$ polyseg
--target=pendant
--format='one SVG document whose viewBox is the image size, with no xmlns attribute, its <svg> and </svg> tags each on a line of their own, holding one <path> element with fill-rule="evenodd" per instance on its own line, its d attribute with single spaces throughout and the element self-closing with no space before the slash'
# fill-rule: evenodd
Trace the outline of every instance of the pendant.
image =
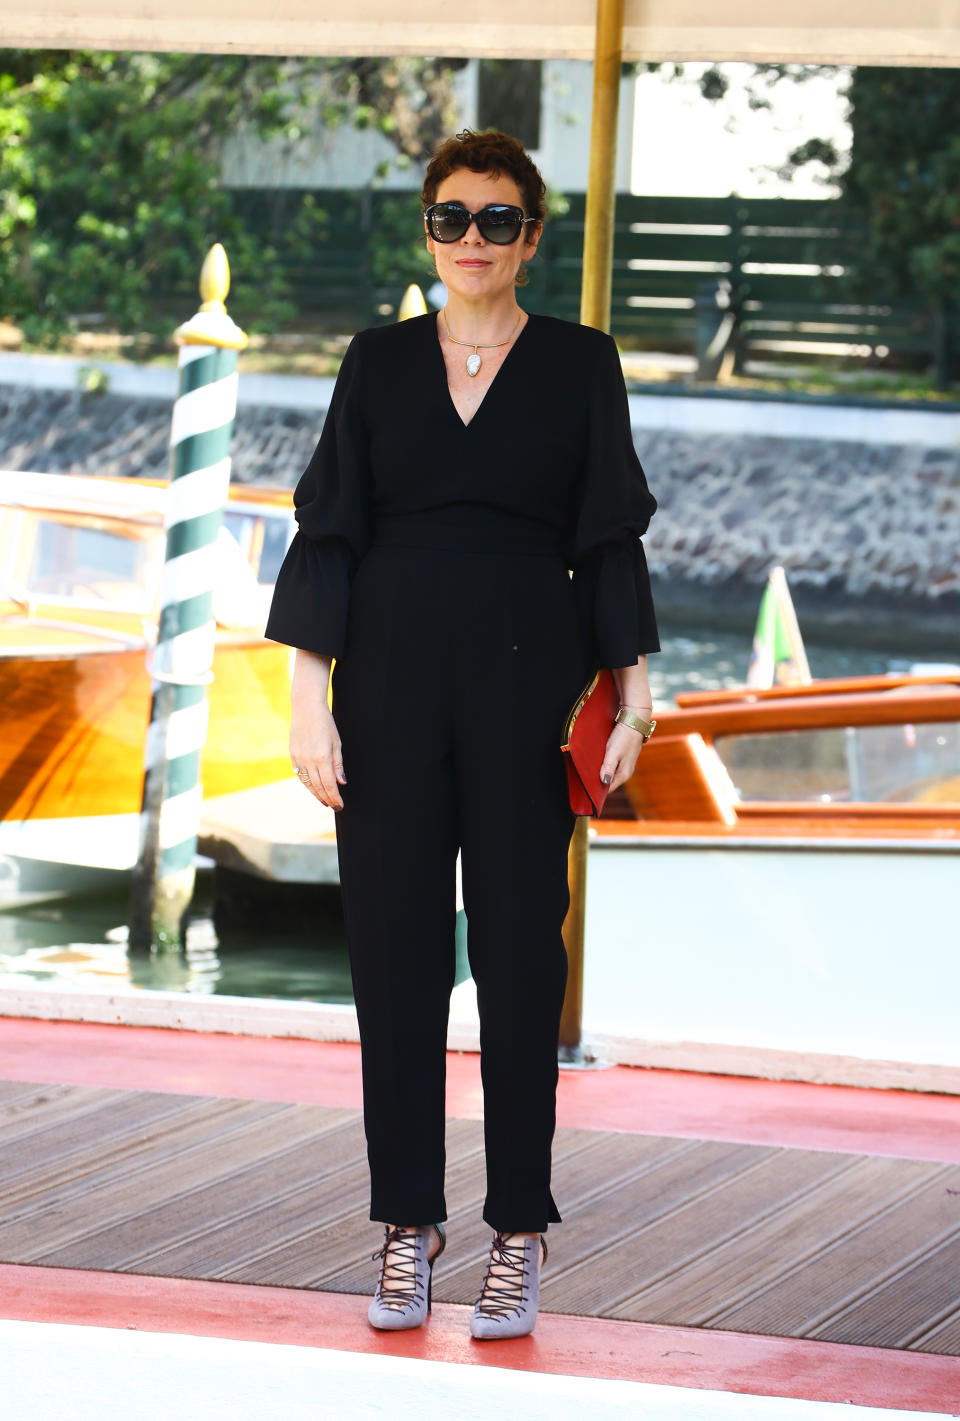
<svg viewBox="0 0 960 1421">
<path fill-rule="evenodd" d="M 466 357 L 466 368 L 468 375 L 472 377 L 477 375 L 481 367 L 482 361 L 480 355 L 475 351 Z"/>
</svg>

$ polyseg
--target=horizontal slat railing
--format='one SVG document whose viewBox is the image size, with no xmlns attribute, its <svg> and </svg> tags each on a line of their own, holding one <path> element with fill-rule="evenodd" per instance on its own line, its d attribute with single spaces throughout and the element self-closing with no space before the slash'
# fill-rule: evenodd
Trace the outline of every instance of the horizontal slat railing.
<svg viewBox="0 0 960 1421">
<path fill-rule="evenodd" d="M 612 331 L 649 348 L 693 353 L 697 343 L 698 307 L 705 283 L 727 280 L 739 318 L 736 335 L 739 360 L 809 357 L 818 360 L 846 353 L 887 361 L 931 354 L 939 339 L 942 356 L 944 321 L 919 299 L 895 299 L 879 288 L 866 299 L 855 292 L 847 274 L 859 231 L 837 200 L 621 196 L 617 198 L 612 289 Z M 278 251 L 286 275 L 289 297 L 304 315 L 338 323 L 345 330 L 392 319 L 404 286 L 415 278 L 429 284 L 429 266 L 418 258 L 419 201 L 416 193 L 377 188 L 361 192 L 289 190 L 237 190 L 231 195 L 236 212 L 251 231 Z M 530 310 L 577 320 L 580 306 L 584 208 L 582 193 L 563 197 L 564 210 L 549 219 L 521 301 Z M 947 346 L 957 341 L 953 323 L 948 321 Z"/>
<path fill-rule="evenodd" d="M 658 735 L 684 734 L 694 725 L 700 734 L 710 739 L 726 734 L 769 733 L 795 729 L 949 721 L 960 718 L 960 689 L 919 688 L 904 690 L 891 697 L 879 698 L 873 694 L 856 692 L 807 697 L 802 701 L 746 701 L 725 705 L 715 703 L 700 707 L 664 711 L 658 718 Z"/>
</svg>

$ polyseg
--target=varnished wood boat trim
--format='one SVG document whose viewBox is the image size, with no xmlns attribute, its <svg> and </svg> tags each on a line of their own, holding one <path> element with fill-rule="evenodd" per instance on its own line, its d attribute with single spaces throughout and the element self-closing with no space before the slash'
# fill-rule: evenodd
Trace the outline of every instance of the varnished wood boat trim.
<svg viewBox="0 0 960 1421">
<path fill-rule="evenodd" d="M 811 695 L 801 700 L 790 698 L 765 703 L 736 701 L 721 705 L 690 706 L 659 711 L 657 737 L 661 743 L 668 736 L 696 731 L 709 741 L 725 734 L 757 734 L 831 727 L 934 722 L 960 720 L 960 688 L 905 687 L 894 698 L 886 699 L 867 692 Z"/>
<path fill-rule="evenodd" d="M 854 820 L 903 822 L 912 820 L 924 825 L 941 823 L 960 829 L 960 804 L 954 806 L 912 801 L 894 804 L 874 801 L 847 801 L 826 803 L 814 801 L 758 801 L 742 800 L 736 806 L 738 818 L 761 820 L 781 817 L 786 814 L 816 822 L 839 818 Z"/>
<path fill-rule="evenodd" d="M 917 687 L 923 685 L 960 687 L 960 674 L 944 673 L 917 676 L 907 673 L 818 679 L 808 684 L 782 685 L 766 688 L 736 687 L 680 692 L 674 698 L 679 708 L 700 708 L 710 705 L 740 704 L 785 699 L 804 699 L 811 696 L 835 695 L 844 692 L 883 691 L 895 690 L 903 686 Z"/>
</svg>

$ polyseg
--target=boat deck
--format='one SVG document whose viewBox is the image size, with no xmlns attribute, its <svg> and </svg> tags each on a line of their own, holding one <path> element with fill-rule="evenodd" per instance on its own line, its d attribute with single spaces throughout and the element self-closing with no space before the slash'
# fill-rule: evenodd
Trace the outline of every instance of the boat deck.
<svg viewBox="0 0 960 1421">
<path fill-rule="evenodd" d="M 191 1331 L 181 1320 L 200 1304 L 235 1320 L 215 1336 L 262 1336 L 243 1329 L 242 1317 L 274 1318 L 278 1331 L 326 1322 L 312 1344 L 336 1347 L 344 1327 L 358 1350 L 424 1357 L 466 1349 L 497 1365 L 699 1387 L 947 1413 L 960 1407 L 960 1099 L 629 1069 L 561 1074 L 554 1192 L 569 1224 L 552 1229 L 541 1298 L 544 1315 L 533 1339 L 488 1347 L 450 1338 L 476 1297 L 489 1231 L 480 1219 L 484 1183 L 477 1057 L 451 1054 L 448 1087 L 448 1247 L 436 1270 L 433 1317 L 422 1333 L 384 1337 L 365 1328 L 366 1299 L 375 1281 L 379 1226 L 369 1222 L 357 1047 L 79 1024 L 6 1020 L 0 1041 L 0 1283 L 9 1319 L 77 1322 L 132 1316 L 149 1331 Z"/>
</svg>

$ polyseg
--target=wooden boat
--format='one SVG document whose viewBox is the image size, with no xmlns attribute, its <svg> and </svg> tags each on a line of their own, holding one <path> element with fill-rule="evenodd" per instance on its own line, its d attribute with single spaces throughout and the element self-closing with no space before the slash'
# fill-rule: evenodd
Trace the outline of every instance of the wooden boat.
<svg viewBox="0 0 960 1421">
<path fill-rule="evenodd" d="M 134 863 L 151 684 L 146 656 L 156 632 L 156 603 L 163 560 L 165 484 L 144 481 L 9 472 L 0 476 L 0 815 L 0 904 L 106 885 Z M 269 595 L 293 528 L 291 499 L 288 491 L 234 486 L 230 491 L 218 557 L 215 611 L 218 625 L 209 732 L 201 766 L 205 795 L 219 795 L 278 780 L 288 773 L 289 652 L 262 637 Z"/>
<path fill-rule="evenodd" d="M 608 804 L 595 826 L 598 836 L 679 836 L 747 840 L 802 835 L 835 838 L 933 839 L 960 843 L 960 672 L 934 675 L 880 675 L 818 680 L 811 684 L 678 693 L 675 708 L 657 712 L 657 731 L 644 748 L 635 776 Z"/>
</svg>

